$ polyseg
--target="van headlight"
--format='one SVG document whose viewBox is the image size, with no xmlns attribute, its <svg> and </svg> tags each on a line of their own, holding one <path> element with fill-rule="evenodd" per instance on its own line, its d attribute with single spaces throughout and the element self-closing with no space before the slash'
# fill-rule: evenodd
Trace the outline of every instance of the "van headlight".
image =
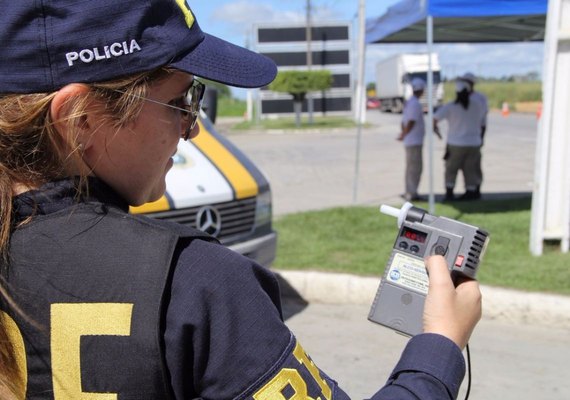
<svg viewBox="0 0 570 400">
<path fill-rule="evenodd" d="M 255 226 L 256 228 L 260 227 L 264 225 L 270 225 L 272 218 L 272 202 L 271 191 L 267 190 L 257 196 L 256 202 L 255 219 Z"/>
</svg>

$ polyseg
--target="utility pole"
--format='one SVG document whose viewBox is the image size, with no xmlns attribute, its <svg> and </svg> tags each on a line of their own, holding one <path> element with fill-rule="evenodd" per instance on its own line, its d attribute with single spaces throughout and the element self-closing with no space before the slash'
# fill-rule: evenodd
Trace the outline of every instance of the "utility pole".
<svg viewBox="0 0 570 400">
<path fill-rule="evenodd" d="M 253 89 L 248 89 L 246 93 L 246 110 L 245 117 L 247 121 L 251 122 L 253 119 Z M 252 35 L 251 31 L 248 28 L 246 31 L 245 49 L 251 49 L 251 44 L 250 40 Z"/>
<path fill-rule="evenodd" d="M 307 51 L 307 57 L 306 62 L 308 71 L 311 71 L 312 67 L 312 51 L 311 47 L 312 37 L 311 11 L 311 4 L 310 0 L 307 0 L 306 4 L 306 29 Z M 313 123 L 313 99 L 311 94 L 307 92 L 308 123 L 311 124 Z"/>
<path fill-rule="evenodd" d="M 355 112 L 357 127 L 357 132 L 355 164 L 353 183 L 353 193 L 352 200 L 355 205 L 357 201 L 359 173 L 360 155 L 362 125 L 365 119 L 365 106 L 366 102 L 365 97 L 365 86 L 364 82 L 365 76 L 365 19 L 365 10 L 366 0 L 359 0 L 359 9 L 358 14 L 359 20 L 358 51 L 358 74 L 355 101 Z"/>
</svg>

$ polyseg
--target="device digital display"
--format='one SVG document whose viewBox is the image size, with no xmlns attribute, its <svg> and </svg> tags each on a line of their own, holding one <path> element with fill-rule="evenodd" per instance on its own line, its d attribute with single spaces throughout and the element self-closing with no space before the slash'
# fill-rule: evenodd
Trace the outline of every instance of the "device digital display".
<svg viewBox="0 0 570 400">
<path fill-rule="evenodd" d="M 401 236 L 412 241 L 420 243 L 425 243 L 427 238 L 427 233 L 418 231 L 407 227 L 402 228 L 402 232 Z"/>
</svg>

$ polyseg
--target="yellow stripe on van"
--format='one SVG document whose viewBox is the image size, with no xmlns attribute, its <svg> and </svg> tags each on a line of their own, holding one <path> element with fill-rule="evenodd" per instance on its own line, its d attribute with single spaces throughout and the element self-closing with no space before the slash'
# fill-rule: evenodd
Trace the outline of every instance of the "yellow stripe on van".
<svg viewBox="0 0 570 400">
<path fill-rule="evenodd" d="M 200 122 L 200 134 L 195 138 L 191 140 L 212 162 L 221 172 L 226 178 L 234 190 L 237 199 L 239 199 L 256 196 L 259 190 L 257 183 L 249 172 L 234 155 L 215 138 Z"/>
<path fill-rule="evenodd" d="M 130 212 L 135 214 L 146 213 L 165 211 L 170 209 L 170 205 L 165 195 L 163 195 L 159 200 L 141 205 L 136 207 L 130 207 Z"/>
</svg>

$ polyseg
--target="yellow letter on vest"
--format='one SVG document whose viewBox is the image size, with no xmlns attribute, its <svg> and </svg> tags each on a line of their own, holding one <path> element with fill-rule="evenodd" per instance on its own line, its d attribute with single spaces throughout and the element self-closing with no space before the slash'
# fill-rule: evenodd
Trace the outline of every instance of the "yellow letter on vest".
<svg viewBox="0 0 570 400">
<path fill-rule="evenodd" d="M 315 400 L 308 396 L 306 384 L 300 375 L 297 370 L 284 368 L 269 382 L 252 396 L 256 400 Z M 294 395 L 288 399 L 285 398 L 282 392 L 288 386 L 294 390 Z"/>
<path fill-rule="evenodd" d="M 113 303 L 98 303 L 64 304 L 51 304 L 51 354 L 53 387 L 55 400 L 72 400 L 76 399 L 89 400 L 117 400 L 117 394 L 111 393 L 88 393 L 82 391 L 81 382 L 80 347 L 81 336 L 90 335 L 109 335 L 126 336 L 130 335 L 132 311 L 133 304 Z"/>
<path fill-rule="evenodd" d="M 320 387 L 323 395 L 327 400 L 331 400 L 332 396 L 332 391 L 326 382 L 322 378 L 317 367 L 309 358 L 299 343 L 297 342 L 296 346 L 293 353 L 296 359 L 307 368 L 315 381 Z"/>
</svg>

